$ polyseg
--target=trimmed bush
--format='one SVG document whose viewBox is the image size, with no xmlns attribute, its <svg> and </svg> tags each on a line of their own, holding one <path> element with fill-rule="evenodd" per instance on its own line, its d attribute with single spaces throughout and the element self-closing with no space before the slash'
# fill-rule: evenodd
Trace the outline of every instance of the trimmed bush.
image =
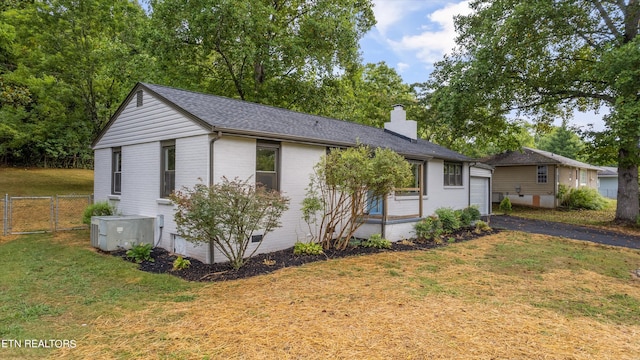
<svg viewBox="0 0 640 360">
<path fill-rule="evenodd" d="M 457 230 L 461 227 L 461 223 L 459 218 L 454 210 L 450 208 L 440 208 L 435 211 L 435 213 L 441 221 L 443 230 L 445 233 L 449 233 L 453 232 Z"/>
<path fill-rule="evenodd" d="M 499 207 L 500 211 L 504 212 L 506 214 L 510 214 L 512 210 L 512 205 L 510 199 L 507 197 L 505 197 L 500 203 Z"/>
<path fill-rule="evenodd" d="M 114 215 L 115 209 L 106 201 L 99 201 L 86 207 L 84 211 L 82 220 L 83 224 L 90 225 L 92 216 L 107 216 Z"/>
<path fill-rule="evenodd" d="M 471 222 L 477 221 L 481 219 L 481 213 L 477 206 L 471 206 L 464 209 L 463 208 L 463 212 L 467 213 L 471 220 Z"/>
<path fill-rule="evenodd" d="M 414 225 L 414 229 L 417 237 L 423 239 L 432 239 L 440 236 L 443 232 L 443 228 L 442 223 L 437 215 L 432 215 L 424 219 Z"/>
</svg>

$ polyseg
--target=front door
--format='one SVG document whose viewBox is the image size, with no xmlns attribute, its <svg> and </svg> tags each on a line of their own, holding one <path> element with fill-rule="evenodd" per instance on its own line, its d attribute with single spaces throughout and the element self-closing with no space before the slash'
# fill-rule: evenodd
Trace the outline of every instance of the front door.
<svg viewBox="0 0 640 360">
<path fill-rule="evenodd" d="M 382 215 L 383 209 L 383 202 L 381 197 L 375 197 L 370 193 L 368 193 L 366 205 L 367 207 L 367 213 L 370 215 Z"/>
</svg>

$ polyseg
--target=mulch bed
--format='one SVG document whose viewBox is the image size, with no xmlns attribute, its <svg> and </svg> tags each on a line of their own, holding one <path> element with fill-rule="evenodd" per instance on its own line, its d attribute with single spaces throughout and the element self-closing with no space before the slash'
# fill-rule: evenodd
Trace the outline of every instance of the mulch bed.
<svg viewBox="0 0 640 360">
<path fill-rule="evenodd" d="M 421 241 L 414 239 L 410 241 L 393 242 L 391 249 L 382 249 L 363 247 L 350 247 L 344 250 L 326 250 L 320 255 L 294 255 L 293 247 L 275 252 L 254 255 L 252 258 L 245 260 L 245 264 L 239 269 L 235 270 L 227 263 L 205 264 L 196 259 L 186 257 L 191 263 L 189 268 L 181 270 L 173 270 L 173 262 L 179 256 L 160 248 L 153 248 L 151 255 L 154 261 L 143 261 L 139 266 L 140 270 L 152 273 L 167 273 L 189 281 L 220 281 L 241 279 L 269 273 L 287 267 L 299 266 L 308 263 L 351 256 L 355 256 L 387 252 L 395 252 L 417 250 L 425 250 L 445 246 L 451 243 L 467 241 L 488 235 L 497 233 L 501 230 L 492 229 L 481 233 L 477 233 L 469 229 L 464 229 L 452 234 L 447 235 L 444 241 L 437 243 L 433 241 Z M 112 255 L 121 257 L 126 261 L 131 261 L 126 255 L 126 250 L 111 251 Z"/>
</svg>

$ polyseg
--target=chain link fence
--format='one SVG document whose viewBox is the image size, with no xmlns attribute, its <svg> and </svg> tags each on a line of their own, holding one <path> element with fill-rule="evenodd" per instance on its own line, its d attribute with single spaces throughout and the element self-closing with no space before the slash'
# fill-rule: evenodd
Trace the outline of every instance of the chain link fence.
<svg viewBox="0 0 640 360">
<path fill-rule="evenodd" d="M 0 216 L 1 222 L 0 235 L 37 233 L 87 228 L 82 222 L 82 215 L 86 207 L 91 204 L 93 200 L 92 195 L 64 195 L 29 197 L 12 197 L 6 195 L 0 201 Z"/>
</svg>

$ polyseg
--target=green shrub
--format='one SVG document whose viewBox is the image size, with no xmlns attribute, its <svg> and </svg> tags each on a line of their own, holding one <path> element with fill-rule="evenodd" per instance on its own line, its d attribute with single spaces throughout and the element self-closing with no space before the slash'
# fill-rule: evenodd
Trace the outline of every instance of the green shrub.
<svg viewBox="0 0 640 360">
<path fill-rule="evenodd" d="M 114 215 L 115 211 L 113 207 L 106 201 L 99 201 L 86 207 L 83 214 L 82 222 L 87 225 L 90 225 L 92 216 L 107 216 Z"/>
<path fill-rule="evenodd" d="M 564 184 L 560 184 L 558 186 L 558 190 L 557 195 L 556 197 L 560 200 L 560 204 L 564 204 L 567 201 L 570 190 L 568 186 Z"/>
<path fill-rule="evenodd" d="M 368 239 L 361 242 L 361 246 L 366 247 L 371 247 L 381 249 L 387 249 L 391 248 L 391 243 L 390 241 L 385 239 L 379 234 L 372 234 Z"/>
<path fill-rule="evenodd" d="M 414 229 L 417 237 L 423 239 L 433 239 L 440 236 L 443 232 L 443 228 L 442 223 L 437 215 L 432 215 L 424 219 L 414 225 Z"/>
<path fill-rule="evenodd" d="M 463 208 L 463 213 L 467 213 L 470 218 L 470 222 L 469 224 L 470 226 L 471 222 L 477 221 L 481 219 L 481 213 L 477 206 L 470 206 L 464 209 Z"/>
<path fill-rule="evenodd" d="M 181 256 L 179 256 L 174 260 L 173 265 L 173 270 L 181 270 L 189 268 L 191 264 L 190 260 L 186 259 L 185 259 Z"/>
<path fill-rule="evenodd" d="M 573 209 L 601 210 L 605 207 L 607 203 L 605 199 L 597 190 L 592 188 L 583 187 L 578 189 L 571 189 L 566 197 L 566 199 L 563 205 Z"/>
<path fill-rule="evenodd" d="M 466 227 L 470 225 L 471 221 L 470 214 L 467 213 L 460 209 L 454 211 L 455 214 L 459 222 L 461 227 Z"/>
<path fill-rule="evenodd" d="M 140 263 L 144 261 L 154 262 L 154 260 L 151 256 L 153 245 L 146 243 L 144 244 L 139 244 L 135 245 L 130 249 L 126 253 L 127 258 L 131 259 L 137 263 Z"/>
<path fill-rule="evenodd" d="M 485 222 L 480 220 L 478 220 L 475 225 L 475 229 L 474 231 L 479 234 L 480 233 L 492 230 L 490 226 Z"/>
<path fill-rule="evenodd" d="M 453 232 L 457 230 L 461 227 L 461 223 L 456 213 L 457 212 L 450 208 L 438 208 L 435 212 L 441 222 L 444 233 L 449 233 Z"/>
<path fill-rule="evenodd" d="M 317 243 L 310 242 L 310 243 L 297 242 L 294 246 L 294 254 L 297 255 L 318 255 L 323 253 L 323 249 L 321 244 Z"/>
<path fill-rule="evenodd" d="M 500 203 L 499 207 L 500 211 L 501 211 L 506 214 L 510 214 L 512 210 L 512 205 L 510 199 L 507 197 L 505 197 Z"/>
<path fill-rule="evenodd" d="M 174 218 L 178 234 L 188 241 L 194 244 L 207 244 L 211 243 L 227 258 L 234 269 L 238 269 L 257 252 L 263 240 L 253 245 L 251 251 L 247 251 L 255 233 L 259 232 L 263 239 L 272 231 L 281 226 L 280 217 L 288 209 L 289 199 L 283 196 L 278 191 L 269 190 L 262 186 L 256 186 L 254 180 L 249 179 L 243 180 L 236 178 L 232 180 L 222 177 L 221 181 L 208 186 L 201 183 L 195 185 L 191 188 L 185 187 L 171 194 L 169 198 L 175 205 Z"/>
</svg>

